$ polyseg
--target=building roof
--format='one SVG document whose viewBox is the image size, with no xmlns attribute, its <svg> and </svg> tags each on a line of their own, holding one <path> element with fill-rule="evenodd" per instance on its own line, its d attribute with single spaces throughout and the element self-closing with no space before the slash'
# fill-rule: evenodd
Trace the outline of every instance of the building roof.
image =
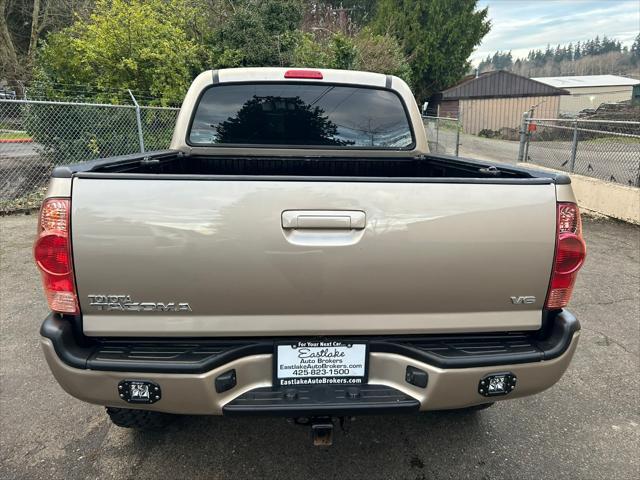
<svg viewBox="0 0 640 480">
<path fill-rule="evenodd" d="M 467 77 L 457 84 L 447 89 L 442 92 L 442 100 L 448 100 L 478 98 L 500 98 L 517 97 L 540 96 L 551 96 L 569 94 L 566 90 L 559 89 L 549 85 L 506 71 L 492 71 L 480 74 L 478 77 L 472 76 Z"/>
<path fill-rule="evenodd" d="M 547 77 L 539 77 L 531 79 L 557 88 L 599 87 L 604 86 L 630 86 L 640 84 L 640 80 L 636 80 L 632 78 L 614 75 L 587 75 L 583 76 L 569 76 Z"/>
</svg>

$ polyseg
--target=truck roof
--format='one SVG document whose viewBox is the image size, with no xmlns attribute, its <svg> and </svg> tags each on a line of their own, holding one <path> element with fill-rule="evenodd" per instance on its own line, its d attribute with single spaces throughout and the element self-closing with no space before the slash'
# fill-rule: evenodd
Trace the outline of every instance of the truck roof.
<svg viewBox="0 0 640 480">
<path fill-rule="evenodd" d="M 226 83 L 267 81 L 271 82 L 276 81 L 290 82 L 295 80 L 308 81 L 312 78 L 294 78 L 285 76 L 287 72 L 319 72 L 322 76 L 321 80 L 330 83 L 350 84 L 355 85 L 392 88 L 392 84 L 396 82 L 396 89 L 399 82 L 405 83 L 400 78 L 385 74 L 359 71 L 318 68 L 297 68 L 275 67 L 251 67 L 249 68 L 236 68 L 207 71 L 200 75 L 210 76 L 214 83 Z"/>
<path fill-rule="evenodd" d="M 315 72 L 320 72 L 322 75 L 322 80 L 328 83 L 340 83 L 356 85 L 366 85 L 374 87 L 385 87 L 390 88 L 394 80 L 399 81 L 400 79 L 391 75 L 385 75 L 381 73 L 363 72 L 352 70 L 339 70 L 328 68 L 297 68 L 275 67 L 253 67 L 249 68 L 231 68 L 220 70 L 210 70 L 204 73 L 204 75 L 217 75 L 219 83 L 223 83 L 273 81 L 287 81 L 296 80 L 296 78 L 285 77 L 286 72 L 298 72 L 302 71 Z M 301 77 L 299 80 L 310 80 Z"/>
</svg>

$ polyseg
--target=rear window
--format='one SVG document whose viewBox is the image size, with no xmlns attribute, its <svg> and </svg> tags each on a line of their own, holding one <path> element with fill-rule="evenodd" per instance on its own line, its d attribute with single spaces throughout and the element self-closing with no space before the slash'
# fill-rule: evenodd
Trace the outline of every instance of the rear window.
<svg viewBox="0 0 640 480">
<path fill-rule="evenodd" d="M 288 146 L 313 146 L 329 148 L 410 148 L 414 142 L 407 114 L 399 96 L 392 91 L 380 89 L 320 84 L 271 83 L 267 84 L 233 84 L 211 87 L 201 96 L 189 133 L 189 143 L 193 145 L 215 145 L 226 144 Z"/>
</svg>

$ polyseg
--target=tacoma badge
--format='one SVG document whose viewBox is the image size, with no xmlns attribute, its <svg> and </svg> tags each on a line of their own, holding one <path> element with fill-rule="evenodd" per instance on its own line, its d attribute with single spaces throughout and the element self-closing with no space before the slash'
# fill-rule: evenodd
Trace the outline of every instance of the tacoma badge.
<svg viewBox="0 0 640 480">
<path fill-rule="evenodd" d="M 130 295 L 110 295 L 88 295 L 90 302 L 90 306 L 95 307 L 99 310 L 108 311 L 132 311 L 165 312 L 188 312 L 193 311 L 188 303 L 184 303 L 170 302 L 166 303 L 158 302 L 133 302 Z"/>
</svg>

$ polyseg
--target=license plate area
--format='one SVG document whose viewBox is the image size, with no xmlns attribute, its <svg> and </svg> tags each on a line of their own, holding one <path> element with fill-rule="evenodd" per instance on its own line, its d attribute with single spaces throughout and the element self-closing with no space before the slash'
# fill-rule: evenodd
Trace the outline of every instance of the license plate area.
<svg viewBox="0 0 640 480">
<path fill-rule="evenodd" d="M 332 384 L 357 385 L 366 383 L 368 378 L 368 344 L 364 342 L 352 342 L 328 340 L 305 340 L 301 341 L 279 342 L 275 344 L 273 384 L 277 386 L 315 385 Z"/>
</svg>

